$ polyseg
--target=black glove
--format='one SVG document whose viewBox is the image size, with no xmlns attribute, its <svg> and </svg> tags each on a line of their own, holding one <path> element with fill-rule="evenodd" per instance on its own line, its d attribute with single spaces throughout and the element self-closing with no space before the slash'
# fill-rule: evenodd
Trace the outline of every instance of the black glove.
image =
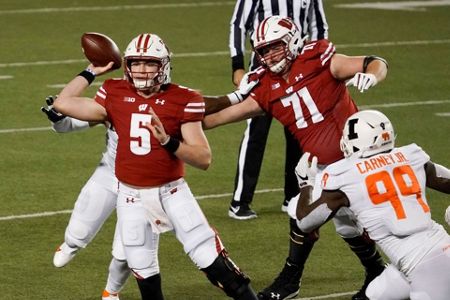
<svg viewBox="0 0 450 300">
<path fill-rule="evenodd" d="M 47 107 L 41 107 L 41 111 L 45 113 L 46 114 L 48 119 L 53 123 L 56 123 L 60 121 L 65 118 L 66 118 L 66 116 L 60 113 L 53 108 L 54 99 L 53 96 L 48 96 L 46 99 Z"/>
</svg>

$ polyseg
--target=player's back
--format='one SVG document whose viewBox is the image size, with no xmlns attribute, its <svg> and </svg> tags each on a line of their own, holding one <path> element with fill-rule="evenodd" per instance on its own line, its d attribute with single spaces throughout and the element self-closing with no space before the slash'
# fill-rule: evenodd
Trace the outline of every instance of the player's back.
<svg viewBox="0 0 450 300">
<path fill-rule="evenodd" d="M 350 208 L 355 214 L 359 223 L 366 229 L 372 239 L 377 242 L 393 263 L 406 271 L 416 264 L 441 238 L 444 232 L 441 227 L 432 220 L 425 193 L 426 187 L 426 176 L 424 166 L 429 160 L 429 156 L 417 145 L 413 144 L 395 149 L 389 152 L 376 155 L 366 158 L 352 158 L 344 159 L 326 168 L 322 177 L 322 187 L 327 190 L 334 190 L 338 189 L 344 192 L 350 201 Z"/>
</svg>

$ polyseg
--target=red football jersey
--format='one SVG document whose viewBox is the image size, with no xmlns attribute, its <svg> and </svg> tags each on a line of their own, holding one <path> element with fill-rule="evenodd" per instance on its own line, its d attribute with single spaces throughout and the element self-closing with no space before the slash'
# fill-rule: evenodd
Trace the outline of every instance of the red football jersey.
<svg viewBox="0 0 450 300">
<path fill-rule="evenodd" d="M 150 107 L 154 110 L 164 126 L 166 133 L 173 137 L 181 140 L 181 125 L 186 122 L 202 121 L 204 114 L 204 101 L 202 96 L 193 90 L 173 84 L 169 84 L 159 93 L 149 98 L 144 98 L 137 94 L 135 89 L 124 79 L 111 79 L 105 81 L 96 94 L 95 100 L 106 108 L 108 118 L 119 136 L 118 141 L 115 171 L 117 178 L 124 183 L 136 186 L 158 186 L 180 178 L 184 176 L 184 163 L 173 154 L 162 147 L 157 139 L 152 136 L 151 131 L 144 127 L 144 124 L 151 121 L 151 117 L 148 113 Z"/>
<path fill-rule="evenodd" d="M 292 64 L 289 76 L 289 83 L 280 77 L 270 72 L 266 72 L 261 76 L 259 85 L 252 91 L 251 95 L 259 104 L 261 108 L 278 120 L 292 132 L 304 152 L 309 152 L 318 157 L 319 164 L 329 164 L 344 157 L 340 149 L 340 140 L 345 122 L 348 117 L 357 111 L 356 105 L 351 98 L 344 82 L 336 79 L 332 75 L 329 68 L 331 59 L 335 52 L 335 48 L 332 43 L 327 40 L 319 40 L 305 45 L 299 55 Z"/>
</svg>

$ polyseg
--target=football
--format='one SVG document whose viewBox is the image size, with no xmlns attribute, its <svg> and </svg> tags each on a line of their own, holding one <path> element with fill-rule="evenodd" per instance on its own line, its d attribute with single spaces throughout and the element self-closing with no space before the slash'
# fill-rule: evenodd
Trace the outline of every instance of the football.
<svg viewBox="0 0 450 300">
<path fill-rule="evenodd" d="M 81 44 L 84 54 L 89 61 L 95 66 L 106 66 L 109 62 L 113 61 L 114 65 L 112 66 L 112 70 L 118 69 L 121 67 L 122 61 L 121 53 L 118 47 L 114 41 L 106 35 L 99 33 L 91 32 L 87 32 L 82 35 L 81 40 Z"/>
</svg>

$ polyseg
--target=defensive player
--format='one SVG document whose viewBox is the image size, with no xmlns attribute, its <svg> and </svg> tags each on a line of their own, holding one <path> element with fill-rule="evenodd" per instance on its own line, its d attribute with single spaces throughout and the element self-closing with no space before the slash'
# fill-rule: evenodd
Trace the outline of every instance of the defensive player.
<svg viewBox="0 0 450 300">
<path fill-rule="evenodd" d="M 311 167 L 308 161 L 310 153 L 304 153 L 296 168 L 301 189 L 300 199 L 297 208 L 298 226 L 306 232 L 316 229 L 327 221 L 341 208 L 349 208 L 355 215 L 358 221 L 389 258 L 392 264 L 367 287 L 366 294 L 369 299 L 384 300 L 400 300 L 404 299 L 419 300 L 448 300 L 450 295 L 450 237 L 443 227 L 431 219 L 431 214 L 426 194 L 426 187 L 445 193 L 450 194 L 450 170 L 431 161 L 429 155 L 415 144 L 394 148 L 395 132 L 389 119 L 381 112 L 370 110 L 358 112 L 348 118 L 343 131 L 341 146 L 345 158 L 327 166 L 322 172 L 317 169 L 317 159 L 313 157 Z M 312 199 L 318 200 L 309 204 Z"/>
<path fill-rule="evenodd" d="M 90 243 L 106 220 L 115 209 L 117 200 L 117 180 L 114 174 L 114 168 L 116 153 L 117 139 L 117 135 L 113 129 L 109 127 L 106 134 L 106 149 L 99 164 L 89 180 L 82 189 L 75 203 L 69 223 L 66 227 L 64 241 L 57 249 L 54 255 L 53 264 L 58 268 L 63 267 L 71 261 L 80 249 L 84 248 Z M 130 274 L 130 270 L 124 257 L 121 242 L 116 239 L 113 245 L 113 256 L 109 268 L 109 273 L 107 283 L 102 295 L 102 300 L 119 300 L 119 293 Z M 56 111 L 53 107 L 54 98 L 51 96 L 46 99 L 47 106 L 41 108 L 51 122 L 55 132 L 64 133 L 82 130 L 95 126 L 98 123 L 91 123 L 68 117 Z"/>
<path fill-rule="evenodd" d="M 362 93 L 384 79 L 387 73 L 387 64 L 383 59 L 373 56 L 347 56 L 335 53 L 335 46 L 327 40 L 315 41 L 304 45 L 298 29 L 291 19 L 273 16 L 262 20 L 255 33 L 254 49 L 263 66 L 255 71 L 259 78 L 259 83 L 245 100 L 240 103 L 205 117 L 204 128 L 210 128 L 245 119 L 265 113 L 270 114 L 290 130 L 298 142 L 303 151 L 310 152 L 319 158 L 320 164 L 330 164 L 343 157 L 339 147 L 339 141 L 346 119 L 357 110 L 344 81 L 350 79 L 347 85 L 355 85 Z M 306 260 L 318 236 L 317 231 L 307 234 L 300 231 L 295 224 L 295 220 L 291 219 L 290 239 L 298 246 L 291 247 L 288 258 L 282 271 L 273 283 L 258 294 L 260 299 L 289 299 L 298 295 L 300 282 Z M 363 229 L 355 225 L 350 216 L 343 215 L 334 218 L 336 229 L 361 261 L 366 269 L 366 279 L 360 291 L 353 296 L 354 300 L 365 299 L 364 293 L 366 284 L 381 273 L 384 268 L 381 257 L 377 251 L 374 243 L 363 237 Z"/>
<path fill-rule="evenodd" d="M 153 238 L 152 232 L 156 234 L 172 230 L 193 262 L 204 272 L 212 283 L 222 288 L 228 296 L 234 299 L 257 299 L 249 284 L 249 280 L 229 258 L 216 232 L 211 228 L 183 177 L 185 162 L 200 169 L 207 169 L 211 161 L 211 152 L 201 124 L 205 110 L 202 96 L 193 90 L 171 83 L 170 76 L 170 52 L 161 38 L 154 34 L 146 33 L 135 37 L 126 48 L 124 59 L 125 78 L 106 80 L 98 91 L 94 100 L 80 96 L 96 77 L 109 71 L 113 63 L 103 67 L 90 66 L 71 81 L 61 92 L 54 105 L 57 111 L 78 119 L 97 122 L 109 121 L 118 134 L 118 140 L 115 173 L 118 180 L 118 198 L 117 202 L 118 232 L 128 264 L 137 279 L 143 299 L 163 300 L 160 275 L 158 270 L 158 240 Z"/>
</svg>

